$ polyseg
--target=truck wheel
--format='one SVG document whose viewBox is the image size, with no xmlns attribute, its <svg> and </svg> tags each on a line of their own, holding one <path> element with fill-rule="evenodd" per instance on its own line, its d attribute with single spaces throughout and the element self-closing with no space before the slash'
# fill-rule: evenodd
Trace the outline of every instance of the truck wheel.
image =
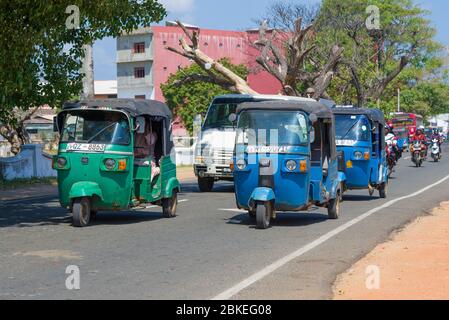
<svg viewBox="0 0 449 320">
<path fill-rule="evenodd" d="M 78 198 L 74 200 L 73 205 L 73 213 L 72 211 L 73 219 L 72 217 L 73 222 L 73 226 L 78 227 L 85 227 L 89 225 L 91 214 L 91 202 L 90 198 L 86 197 L 82 197 L 84 198 Z"/>
<path fill-rule="evenodd" d="M 198 185 L 201 192 L 208 192 L 212 191 L 214 184 L 214 178 L 198 178 Z"/>
<path fill-rule="evenodd" d="M 177 194 L 177 190 L 173 190 L 172 197 L 163 199 L 162 202 L 163 213 L 164 217 L 168 218 L 172 218 L 176 217 L 176 212 L 178 201 Z"/>
<path fill-rule="evenodd" d="M 266 229 L 270 227 L 270 221 L 273 211 L 273 206 L 271 202 L 267 202 L 263 203 L 261 202 L 256 204 L 256 223 L 257 229 Z"/>
<path fill-rule="evenodd" d="M 331 199 L 329 202 L 328 209 L 328 215 L 329 219 L 338 219 L 340 214 L 340 208 L 341 190 L 340 188 L 337 192 L 335 199 Z"/>
<path fill-rule="evenodd" d="M 387 198 L 387 183 L 386 182 L 382 183 L 379 187 L 379 194 L 380 198 L 384 198 L 383 199 Z"/>
</svg>

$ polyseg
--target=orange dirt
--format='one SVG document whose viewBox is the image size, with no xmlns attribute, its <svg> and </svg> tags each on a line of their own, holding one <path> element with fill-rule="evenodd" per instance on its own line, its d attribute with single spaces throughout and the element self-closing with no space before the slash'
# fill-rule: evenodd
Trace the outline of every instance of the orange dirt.
<svg viewBox="0 0 449 320">
<path fill-rule="evenodd" d="M 445 202 L 438 208 L 434 209 L 431 215 L 419 218 L 393 237 L 391 241 L 377 246 L 373 251 L 354 265 L 344 274 L 339 276 L 334 287 L 334 299 L 345 300 L 357 299 L 362 300 L 395 300 L 399 299 L 410 300 L 427 299 L 432 300 L 449 299 L 449 202 Z M 376 286 L 375 275 L 379 271 L 378 290 Z M 367 288 L 367 283 L 371 290 Z"/>
</svg>

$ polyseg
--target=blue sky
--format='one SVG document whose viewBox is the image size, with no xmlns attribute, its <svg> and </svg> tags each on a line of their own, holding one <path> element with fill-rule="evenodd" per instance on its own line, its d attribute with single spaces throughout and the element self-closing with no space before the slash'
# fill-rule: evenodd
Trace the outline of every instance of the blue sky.
<svg viewBox="0 0 449 320">
<path fill-rule="evenodd" d="M 169 12 L 169 14 L 166 20 L 172 20 L 179 19 L 187 23 L 193 24 L 204 28 L 238 30 L 242 30 L 255 27 L 254 19 L 261 17 L 265 12 L 267 7 L 276 0 L 158 0 L 163 3 Z M 116 79 L 116 67 L 115 63 L 116 57 L 116 44 L 115 39 L 107 38 L 96 43 L 94 47 L 94 58 L 95 80 L 109 80 Z M 449 1 L 445 0 L 418 0 L 422 7 L 432 12 L 429 18 L 438 31 L 437 40 L 438 40 L 449 47 Z M 300 1 L 306 3 L 316 3 L 320 0 L 290 0 L 293 1 Z"/>
</svg>

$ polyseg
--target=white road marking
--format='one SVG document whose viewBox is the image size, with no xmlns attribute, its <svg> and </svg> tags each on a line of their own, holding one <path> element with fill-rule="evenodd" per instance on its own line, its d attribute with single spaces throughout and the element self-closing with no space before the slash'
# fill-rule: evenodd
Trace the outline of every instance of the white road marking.
<svg viewBox="0 0 449 320">
<path fill-rule="evenodd" d="M 137 207 L 138 209 L 136 210 L 141 209 L 139 210 L 145 209 L 149 209 L 161 207 L 156 205 L 152 205 L 150 206 L 141 207 Z M 183 200 L 178 200 L 178 203 L 182 203 L 187 202 L 190 200 L 188 199 L 181 199 Z"/>
<path fill-rule="evenodd" d="M 212 300 L 228 300 L 243 290 L 295 259 L 303 255 L 344 231 L 379 211 L 389 207 L 396 203 L 406 199 L 413 198 L 449 180 L 449 175 L 439 181 L 424 188 L 409 195 L 401 197 L 391 200 L 379 207 L 377 207 L 363 214 L 327 233 L 317 239 L 269 265 L 228 289 L 212 298 Z"/>
<path fill-rule="evenodd" d="M 234 209 L 230 208 L 232 209 L 217 209 L 220 211 L 237 212 L 240 213 L 247 213 L 247 210 Z"/>
</svg>

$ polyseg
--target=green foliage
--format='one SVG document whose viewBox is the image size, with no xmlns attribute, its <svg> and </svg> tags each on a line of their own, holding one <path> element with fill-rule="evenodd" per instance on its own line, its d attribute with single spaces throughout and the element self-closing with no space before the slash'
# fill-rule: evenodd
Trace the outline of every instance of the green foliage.
<svg viewBox="0 0 449 320">
<path fill-rule="evenodd" d="M 98 0 L 94 1 L 83 0 L 50 1 L 44 0 L 23 1 L 19 0 L 0 1 L 0 122 L 9 123 L 14 123 L 13 107 L 18 107 L 24 110 L 46 104 L 55 107 L 81 92 L 83 75 L 80 71 L 83 54 L 82 46 L 108 36 L 117 36 L 124 32 L 129 32 L 140 26 L 147 26 L 152 22 L 162 20 L 166 13 L 164 8 L 155 0 Z M 70 13 L 66 13 L 66 8 L 70 5 L 75 5 L 79 7 L 80 15 L 80 23 L 78 29 L 68 29 L 65 22 L 70 17 Z"/>
<path fill-rule="evenodd" d="M 365 105 L 376 105 L 379 97 L 383 105 L 385 100 L 389 103 L 398 86 L 402 88 L 404 78 L 401 74 L 406 73 L 408 79 L 423 79 L 423 74 L 437 72 L 441 67 L 441 60 L 439 56 L 441 45 L 434 40 L 435 30 L 427 19 L 428 12 L 424 10 L 412 0 L 343 0 L 339 1 L 323 0 L 317 24 L 316 43 L 325 52 L 329 50 L 329 46 L 337 43 L 344 48 L 342 64 L 328 92 L 339 103 L 357 104 L 360 98 L 356 93 L 363 94 L 362 100 Z M 371 31 L 366 28 L 366 20 L 368 16 L 365 9 L 370 5 L 376 5 L 380 10 L 380 30 Z M 397 82 L 394 76 L 392 81 L 383 83 L 399 66 L 402 57 L 407 57 L 408 66 L 400 74 L 402 79 Z M 361 89 L 357 92 L 353 76 L 349 67 L 351 63 L 355 66 Z M 378 52 L 375 47 L 382 47 Z M 385 105 L 384 109 L 391 108 Z"/>
<path fill-rule="evenodd" d="M 218 85 L 209 82 L 201 81 L 182 81 L 190 75 L 200 75 L 207 76 L 207 73 L 200 68 L 197 64 L 192 64 L 191 66 L 181 69 L 176 73 L 170 76 L 166 84 L 162 84 L 161 88 L 167 104 L 174 114 L 180 117 L 190 133 L 192 133 L 194 117 L 198 114 L 205 115 L 209 105 L 215 96 L 225 94 L 234 93 Z M 233 65 L 228 58 L 225 58 L 218 61 L 245 80 L 247 78 L 249 71 L 244 65 Z"/>
</svg>

